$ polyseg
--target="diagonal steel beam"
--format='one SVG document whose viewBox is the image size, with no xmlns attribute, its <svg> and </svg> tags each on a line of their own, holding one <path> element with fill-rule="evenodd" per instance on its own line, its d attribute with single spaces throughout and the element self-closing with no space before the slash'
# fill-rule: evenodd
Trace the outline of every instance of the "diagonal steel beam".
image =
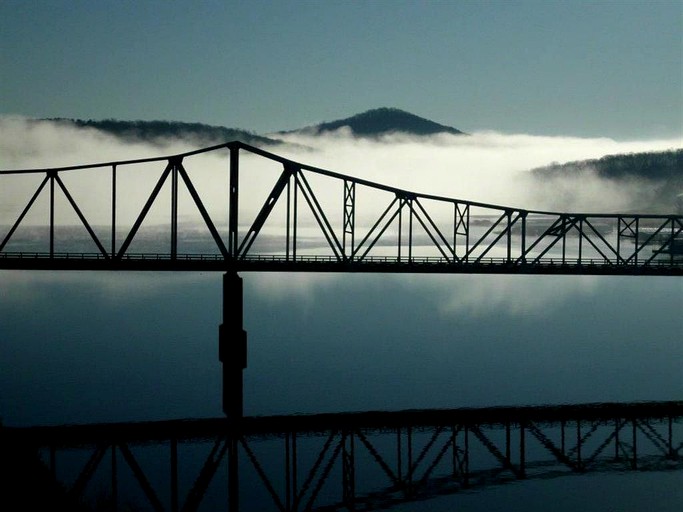
<svg viewBox="0 0 683 512">
<path fill-rule="evenodd" d="M 140 213 L 129 233 L 116 255 L 116 259 L 121 259 L 127 250 L 154 202 L 171 171 L 173 168 L 174 163 L 170 159 L 147 201 Z"/>
<path fill-rule="evenodd" d="M 98 445 L 93 453 L 86 463 L 74 484 L 69 491 L 69 494 L 74 497 L 78 497 L 82 495 L 83 491 L 95 472 L 109 447 L 106 443 Z"/>
<path fill-rule="evenodd" d="M 398 197 L 394 197 L 392 201 L 383 212 L 378 219 L 352 253 L 352 260 L 359 261 L 363 260 L 381 237 L 394 220 L 402 208 L 404 203 Z M 398 208 L 385 223 L 380 229 L 380 225 L 398 201 L 401 201 Z M 369 244 L 366 249 L 364 246 L 366 242 L 377 229 L 379 231 L 373 240 Z M 361 249 L 365 249 L 361 256 L 356 259 L 356 257 L 361 250 Z"/>
<path fill-rule="evenodd" d="M 245 257 L 268 218 L 278 200 L 288 183 L 291 176 L 297 170 L 289 165 L 285 165 L 276 183 L 247 233 L 242 242 L 237 250 L 236 258 L 243 258 Z"/>
<path fill-rule="evenodd" d="M 104 255 L 105 259 L 110 259 L 109 255 L 85 217 L 62 181 L 58 174 L 56 174 L 55 179 L 62 190 L 65 196 L 88 232 L 102 254 Z"/>
<path fill-rule="evenodd" d="M 142 469 L 139 465 L 128 447 L 126 443 L 119 443 L 118 445 L 128 465 L 133 472 L 135 477 L 146 496 L 153 509 L 158 512 L 162 512 L 164 508 L 151 485 L 147 479 Z"/>
<path fill-rule="evenodd" d="M 478 247 L 493 231 L 504 218 L 507 217 L 507 212 L 503 212 L 501 215 L 489 228 L 475 243 L 474 245 L 467 250 L 465 254 L 463 260 L 468 261 L 470 256 Z"/>
<path fill-rule="evenodd" d="M 457 257 L 456 257 L 454 249 L 450 245 L 443 234 L 424 207 L 420 202 L 418 198 L 416 198 L 410 202 L 410 208 L 434 244 L 446 260 L 451 261 L 451 260 L 455 261 Z M 441 241 L 447 247 L 449 255 L 446 253 L 439 242 L 429 229 L 427 223 L 437 234 Z M 416 204 L 428 222 L 423 221 L 420 214 L 414 206 Z"/>
<path fill-rule="evenodd" d="M 526 425 L 527 427 L 534 437 L 562 463 L 572 470 L 577 472 L 578 468 L 577 465 L 542 432 L 532 421 L 527 421 Z"/>
<path fill-rule="evenodd" d="M 503 455 L 497 447 L 493 443 L 480 429 L 478 425 L 471 425 L 469 429 L 499 462 L 504 468 L 509 470 L 514 474 L 516 478 L 520 479 L 524 478 L 524 473 L 518 468 L 513 465 L 510 459 Z"/>
<path fill-rule="evenodd" d="M 211 234 L 223 257 L 228 258 L 228 251 L 201 199 L 187 173 L 183 165 L 181 163 L 178 167 L 178 171 L 186 186 L 205 223 Z"/>
<path fill-rule="evenodd" d="M 255 455 L 244 438 L 242 437 L 240 440 L 243 447 L 248 456 L 249 459 L 274 502 L 274 503 L 281 512 L 287 512 L 287 511 L 269 479 Z"/>
<path fill-rule="evenodd" d="M 318 471 L 324 460 L 326 455 L 332 444 L 337 433 L 336 431 L 331 431 L 324 445 L 310 470 L 304 483 L 294 498 L 294 508 L 295 510 L 302 501 L 309 489 Z"/>
<path fill-rule="evenodd" d="M 518 211 L 518 215 L 513 220 L 509 220 L 506 226 L 501 231 L 494 240 L 490 242 L 488 246 L 479 256 L 475 261 L 478 262 L 495 246 L 502 237 L 508 235 L 507 253 L 510 255 L 511 246 L 510 248 L 511 241 L 510 236 L 512 232 L 512 228 L 516 223 L 522 216 Z M 504 215 L 511 219 L 512 210 Z M 508 257 L 508 261 L 512 261 L 510 257 Z"/>
<path fill-rule="evenodd" d="M 330 247 L 338 260 L 342 260 L 343 248 L 326 216 L 312 190 L 302 171 L 299 169 L 294 175 L 298 183 L 304 197 L 310 208 Z"/>
<path fill-rule="evenodd" d="M 182 508 L 182 512 L 192 512 L 198 509 L 209 485 L 215 474 L 230 444 L 230 435 L 226 435 L 217 438 L 193 486 L 188 493 L 185 503 Z"/>
<path fill-rule="evenodd" d="M 400 480 L 391 469 L 387 463 L 378 452 L 374 446 L 361 431 L 357 431 L 356 434 L 368 451 L 386 474 L 390 479 L 394 485 L 398 486 L 400 484 Z"/>
<path fill-rule="evenodd" d="M 47 174 L 19 216 L 14 224 L 5 237 L 0 245 L 0 253 L 2 251 L 14 233 L 25 216 L 31 208 L 43 189 L 50 178 Z"/>
</svg>

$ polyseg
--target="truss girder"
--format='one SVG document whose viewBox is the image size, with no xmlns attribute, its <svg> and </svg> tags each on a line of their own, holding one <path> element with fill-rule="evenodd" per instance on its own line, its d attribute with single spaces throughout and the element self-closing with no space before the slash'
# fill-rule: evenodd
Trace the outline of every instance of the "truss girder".
<svg viewBox="0 0 683 512">
<path fill-rule="evenodd" d="M 322 271 L 333 268 L 329 263 L 336 263 L 342 271 L 358 265 L 395 264 L 398 271 L 412 272 L 417 266 L 433 265 L 437 271 L 477 272 L 544 273 L 551 265 L 571 266 L 571 273 L 593 273 L 598 268 L 624 269 L 620 273 L 636 275 L 654 268 L 666 275 L 683 274 L 683 215 L 556 213 L 521 209 L 412 192 L 302 164 L 236 141 L 214 147 L 166 157 L 59 168 L 0 171 L 0 186 L 4 175 L 35 174 L 43 177 L 25 207 L 5 223 L 9 228 L 0 241 L 0 266 L 12 268 L 30 267 L 32 259 L 48 259 L 57 269 L 62 260 L 97 260 L 101 263 L 83 265 L 83 269 L 110 269 L 125 261 L 151 260 L 146 251 L 131 253 L 130 246 L 170 177 L 171 209 L 169 231 L 171 246 L 168 254 L 154 254 L 154 259 L 180 261 L 188 256 L 179 252 L 179 188 L 184 184 L 204 226 L 208 229 L 214 253 L 205 255 L 207 260 L 215 257 L 249 271 L 267 266 L 262 247 L 268 247 L 268 260 L 289 262 L 288 271 L 310 271 L 310 256 L 297 247 L 301 218 L 297 203 L 305 204 L 319 230 L 317 235 L 306 240 L 307 247 L 314 247 Z M 110 218 L 111 250 L 107 250 L 80 205 L 60 176 L 75 169 L 97 171 L 104 166 L 112 169 Z M 228 222 L 227 233 L 223 233 L 207 210 L 208 198 L 197 190 L 186 165 L 194 155 L 229 149 L 229 186 L 226 195 Z M 117 249 L 116 236 L 120 198 L 129 192 L 116 174 L 124 166 L 156 164 L 164 165 L 163 171 Z M 61 227 L 55 224 L 55 190 L 60 190 L 96 247 L 96 253 L 54 252 L 54 241 Z M 16 232 L 46 187 L 49 195 L 49 214 L 45 224 L 50 250 L 46 253 L 7 250 L 9 245 L 22 245 Z M 241 199 L 240 179 L 263 185 L 269 193 L 249 224 L 242 226 L 237 219 L 249 219 L 242 209 L 258 206 Z M 253 161 L 277 162 L 283 169 L 274 182 L 246 171 Z M 286 201 L 287 220 L 280 233 L 263 235 L 263 227 L 273 215 L 276 204 Z M 284 239 L 281 251 L 273 250 L 267 236 Z M 336 199 L 322 200 L 336 186 L 341 192 Z M 319 187 L 311 179 L 315 176 L 326 184 Z M 254 246 L 263 237 L 267 244 Z M 370 202 L 358 199 L 372 196 Z M 102 204 L 109 202 L 105 193 Z"/>
<path fill-rule="evenodd" d="M 85 449 L 86 461 L 70 488 L 73 495 L 82 497 L 97 470 L 99 477 L 107 477 L 107 466 L 100 463 L 111 449 L 111 481 L 116 486 L 116 473 L 123 465 L 115 465 L 113 449 L 121 453 L 152 510 L 166 510 L 168 503 L 175 503 L 173 510 L 178 510 L 178 468 L 184 465 L 177 455 L 177 442 L 190 443 L 195 439 L 200 454 L 205 453 L 206 441 L 215 440 L 195 478 L 184 469 L 180 474 L 193 479 L 181 511 L 198 510 L 210 485 L 224 481 L 222 468 L 241 452 L 244 456 L 239 483 L 252 478 L 249 488 L 259 485 L 264 496 L 269 496 L 275 511 L 367 509 L 454 492 L 471 486 L 488 485 L 519 479 L 593 471 L 656 470 L 683 470 L 681 453 L 683 430 L 681 403 L 663 403 L 658 407 L 635 404 L 609 410 L 562 406 L 548 414 L 541 408 L 514 408 L 505 413 L 475 410 L 455 416 L 448 411 L 388 415 L 379 423 L 356 421 L 353 415 L 337 415 L 325 427 L 312 417 L 311 430 L 305 430 L 306 418 L 273 418 L 271 428 L 259 418 L 259 427 L 251 430 L 249 417 L 241 431 L 226 430 L 226 423 L 212 420 L 181 421 L 173 427 L 163 422 L 135 435 L 138 425 L 93 426 L 93 434 L 86 428 L 45 427 L 38 429 L 3 429 L 2 435 L 49 450 L 53 476 L 58 476 L 57 450 Z M 136 447 L 156 444 L 170 448 L 172 471 L 160 470 L 171 477 L 170 500 L 155 489 L 134 455 Z M 511 446 L 511 439 L 519 440 L 519 456 L 513 460 Z M 288 423 L 296 422 L 297 427 L 289 431 Z"/>
</svg>

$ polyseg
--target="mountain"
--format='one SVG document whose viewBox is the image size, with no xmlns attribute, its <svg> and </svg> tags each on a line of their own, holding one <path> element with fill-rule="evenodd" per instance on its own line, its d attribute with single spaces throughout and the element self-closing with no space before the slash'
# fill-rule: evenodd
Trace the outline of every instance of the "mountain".
<svg viewBox="0 0 683 512">
<path fill-rule="evenodd" d="M 440 124 L 396 108 L 388 108 L 384 107 L 370 110 L 347 118 L 306 127 L 302 129 L 279 133 L 300 133 L 316 135 L 337 130 L 341 128 L 348 128 L 356 137 L 376 137 L 389 134 L 397 133 L 423 136 L 444 133 L 464 136 L 464 132 L 452 127 Z"/>
<path fill-rule="evenodd" d="M 189 123 L 173 121 L 126 121 L 109 119 L 101 121 L 57 118 L 46 120 L 82 128 L 92 128 L 128 141 L 161 142 L 165 139 L 174 138 L 188 139 L 202 145 L 216 145 L 235 140 L 258 146 L 271 146 L 283 143 L 278 140 L 258 135 L 244 130 L 219 126 L 214 126 L 198 123 Z"/>
</svg>

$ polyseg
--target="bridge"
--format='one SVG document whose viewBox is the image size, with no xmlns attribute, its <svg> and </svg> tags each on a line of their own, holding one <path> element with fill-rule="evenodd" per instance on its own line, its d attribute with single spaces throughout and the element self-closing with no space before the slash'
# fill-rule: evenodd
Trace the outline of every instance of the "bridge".
<svg viewBox="0 0 683 512">
<path fill-rule="evenodd" d="M 219 358 L 223 366 L 223 419 L 41 428 L 1 429 L 3 441 L 44 450 L 52 478 L 58 479 L 56 450 L 91 450 L 67 494 L 80 497 L 107 453 L 111 459 L 110 490 L 117 501 L 121 456 L 153 510 L 197 510 L 222 461 L 228 461 L 228 508 L 239 511 L 244 460 L 250 464 L 275 510 L 368 509 L 453 492 L 479 484 L 606 469 L 680 469 L 682 403 L 592 404 L 558 407 L 386 412 L 288 417 L 250 418 L 243 415 L 243 372 L 247 365 L 247 338 L 242 319 L 242 272 L 339 272 L 663 276 L 683 276 L 683 215 L 570 213 L 526 210 L 410 191 L 307 165 L 236 141 L 176 155 L 77 166 L 0 171 L 3 220 L 9 221 L 0 228 L 0 269 L 68 271 L 198 271 L 223 273 L 223 323 L 219 329 Z M 168 448 L 171 480 L 169 499 L 162 499 L 131 448 L 155 444 Z M 209 442 L 210 449 L 183 502 L 178 481 L 178 443 Z M 280 442 L 276 467 L 286 469 L 274 479 L 255 446 L 266 442 Z M 340 477 L 325 506 L 321 494 L 336 474 Z M 369 467 L 379 472 L 368 479 L 358 476 Z M 482 455 L 488 460 L 480 466 L 472 462 Z M 312 462 L 303 470 L 305 450 Z"/>
<path fill-rule="evenodd" d="M 0 234 L 0 267 L 5 269 L 337 272 L 485 273 L 643 275 L 683 275 L 683 215 L 561 213 L 527 210 L 407 191 L 299 163 L 239 142 L 233 142 L 173 156 L 67 167 L 0 171 L 3 192 L 13 198 L 2 206 L 10 222 Z M 137 206 L 130 203 L 129 196 L 140 193 L 142 176 L 153 176 L 151 190 Z M 167 208 L 151 227 L 151 211 Z M 79 197 L 74 191 L 84 182 L 93 184 Z M 95 209 L 89 214 L 84 203 L 95 203 Z M 47 204 L 39 205 L 41 196 L 47 196 Z M 169 193 L 165 199 L 161 192 L 165 187 Z M 215 164 L 222 156 L 227 162 Z"/>
</svg>

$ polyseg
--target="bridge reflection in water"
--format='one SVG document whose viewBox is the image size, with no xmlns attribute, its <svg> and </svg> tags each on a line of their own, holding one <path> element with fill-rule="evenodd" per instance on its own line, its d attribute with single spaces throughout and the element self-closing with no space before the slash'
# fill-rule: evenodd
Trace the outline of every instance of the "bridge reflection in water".
<svg viewBox="0 0 683 512">
<path fill-rule="evenodd" d="M 128 500 L 131 483 L 147 508 L 171 511 L 213 509 L 217 500 L 225 506 L 264 510 L 298 511 L 313 510 L 365 510 L 389 508 L 401 502 L 421 500 L 512 481 L 593 472 L 616 471 L 683 470 L 683 402 L 618 403 L 525 407 L 510 407 L 254 417 L 244 417 L 237 427 L 224 418 L 54 427 L 3 428 L 3 438 L 13 444 L 38 448 L 52 473 L 74 497 L 87 497 L 92 488 L 105 492 L 114 509 Z M 61 459 L 69 459 L 70 477 L 64 475 Z M 75 472 L 74 460 L 79 460 L 80 469 Z"/>
</svg>

